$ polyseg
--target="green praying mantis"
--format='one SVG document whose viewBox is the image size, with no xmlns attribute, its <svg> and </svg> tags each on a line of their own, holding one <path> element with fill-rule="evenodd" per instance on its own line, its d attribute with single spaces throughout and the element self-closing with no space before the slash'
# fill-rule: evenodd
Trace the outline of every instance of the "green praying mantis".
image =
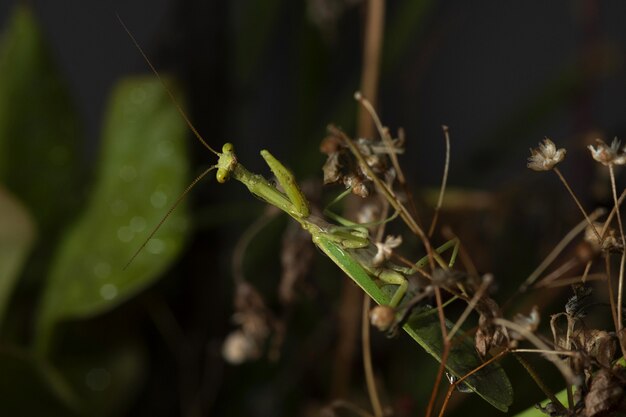
<svg viewBox="0 0 626 417">
<path fill-rule="evenodd" d="M 314 244 L 370 297 L 378 304 L 396 308 L 407 303 L 408 276 L 427 263 L 428 258 L 424 257 L 411 268 L 403 267 L 387 262 L 380 266 L 374 266 L 372 260 L 376 251 L 369 239 L 366 227 L 346 222 L 340 225 L 334 225 L 310 213 L 309 204 L 292 173 L 267 150 L 262 150 L 261 155 L 284 191 L 280 190 L 262 175 L 251 173 L 238 161 L 232 143 L 226 143 L 222 148 L 222 152 L 215 152 L 218 157 L 216 178 L 220 184 L 232 179 L 241 182 L 253 195 L 285 212 L 296 221 L 310 234 Z M 497 408 L 505 412 L 512 401 L 512 388 L 506 375 L 498 364 L 492 363 L 464 379 L 466 386 Z M 423 307 L 413 312 L 402 326 L 405 331 L 431 355 L 441 362 L 443 347 L 440 323 L 435 309 Z M 445 364 L 449 373 L 460 379 L 482 364 L 469 338 L 460 336 L 453 341 L 453 346 Z M 450 240 L 435 250 L 440 253 L 457 246 L 457 240 Z M 453 324 L 446 319 L 446 324 L 450 329 Z"/>
<path fill-rule="evenodd" d="M 369 238 L 367 227 L 345 221 L 337 225 L 311 214 L 309 204 L 292 173 L 267 150 L 262 150 L 261 154 L 283 191 L 276 187 L 262 175 L 251 173 L 237 160 L 232 143 L 224 144 L 221 152 L 215 151 L 196 130 L 138 43 L 120 18 L 121 24 L 156 76 L 160 79 L 182 117 L 200 142 L 218 157 L 217 164 L 206 170 L 193 181 L 176 201 L 129 261 L 126 268 L 140 252 L 187 193 L 192 188 L 212 170 L 216 170 L 216 179 L 220 184 L 232 179 L 241 182 L 253 195 L 285 212 L 310 234 L 314 244 L 370 297 L 378 304 L 395 309 L 410 304 L 407 293 L 409 276 L 428 262 L 428 257 L 423 258 L 410 268 L 403 267 L 387 262 L 381 265 L 374 265 L 373 260 L 376 250 Z M 466 388 L 475 392 L 499 410 L 506 412 L 512 401 L 512 390 L 510 382 L 501 367 L 494 362 L 484 366 L 470 339 L 463 335 L 454 338 L 445 365 L 452 377 L 462 378 Z M 440 321 L 436 314 L 437 310 L 427 306 L 416 308 L 410 307 L 412 312 L 407 318 L 402 320 L 402 328 L 427 352 L 441 363 L 444 346 Z M 456 240 L 451 240 L 433 251 L 438 254 L 456 246 Z M 453 323 L 445 319 L 446 326 L 452 329 Z"/>
</svg>

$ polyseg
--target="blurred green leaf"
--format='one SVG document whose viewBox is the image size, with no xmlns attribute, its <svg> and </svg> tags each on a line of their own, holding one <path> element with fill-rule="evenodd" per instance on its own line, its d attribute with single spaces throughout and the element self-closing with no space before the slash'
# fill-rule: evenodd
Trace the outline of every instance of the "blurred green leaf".
<svg viewBox="0 0 626 417">
<path fill-rule="evenodd" d="M 76 406 L 76 399 L 53 369 L 22 351 L 4 349 L 0 349 L 0 406 L 0 416 L 27 417 L 42 415 L 49 417 L 70 417 L 79 415 Z"/>
<path fill-rule="evenodd" d="M 81 197 L 81 186 L 84 182 L 77 116 L 66 86 L 55 67 L 43 37 L 29 8 L 23 5 L 16 8 L 5 33 L 0 48 L 0 180 L 32 211 L 42 236 L 49 242 L 74 215 Z"/>
<path fill-rule="evenodd" d="M 0 186 L 0 325 L 2 324 L 8 301 L 15 283 L 26 257 L 30 250 L 35 236 L 35 228 L 32 218 L 26 209 L 5 189 Z"/>
<path fill-rule="evenodd" d="M 126 79 L 116 87 L 109 109 L 108 119 L 104 133 L 100 165 L 97 174 L 97 181 L 84 214 L 64 238 L 60 246 L 45 289 L 38 321 L 37 340 L 39 349 L 45 349 L 53 326 L 60 319 L 87 317 L 112 308 L 135 294 L 157 279 L 180 252 L 186 232 L 188 219 L 185 207 L 178 207 L 128 268 L 123 268 L 173 202 L 188 185 L 188 164 L 185 151 L 187 129 L 161 84 L 153 77 Z"/>
</svg>

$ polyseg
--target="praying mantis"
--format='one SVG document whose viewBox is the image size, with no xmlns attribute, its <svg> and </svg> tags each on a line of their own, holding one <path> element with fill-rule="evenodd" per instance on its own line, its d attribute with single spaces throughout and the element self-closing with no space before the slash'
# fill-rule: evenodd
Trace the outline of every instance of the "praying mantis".
<svg viewBox="0 0 626 417">
<path fill-rule="evenodd" d="M 283 192 L 261 175 L 251 173 L 238 161 L 232 143 L 226 143 L 222 148 L 222 152 L 215 152 L 218 157 L 216 179 L 220 184 L 232 179 L 242 183 L 253 195 L 285 212 L 296 221 L 310 234 L 314 244 L 367 294 L 378 304 L 396 308 L 405 300 L 408 286 L 407 275 L 412 274 L 414 269 L 401 267 L 388 262 L 381 266 L 373 266 L 372 261 L 375 250 L 369 239 L 367 229 L 358 225 L 334 225 L 311 214 L 308 202 L 292 173 L 267 150 L 262 150 L 261 155 L 274 175 Z M 497 364 L 493 363 L 463 380 L 467 386 L 498 409 L 506 411 L 512 400 L 512 391 L 510 383 L 503 370 Z M 404 330 L 431 355 L 441 362 L 441 354 L 443 347 L 440 324 L 434 309 L 422 308 L 411 315 L 403 326 Z M 449 372 L 459 379 L 482 364 L 477 355 L 472 344 L 467 337 L 459 337 L 456 341 L 445 364 Z M 456 246 L 459 242 L 452 240 L 437 248 L 436 252 L 440 253 Z M 421 268 L 429 260 L 425 257 L 415 264 L 413 268 Z M 446 320 L 448 328 L 453 324 Z"/>
<path fill-rule="evenodd" d="M 217 164 L 207 169 L 194 180 L 177 200 L 129 261 L 127 268 L 186 194 L 192 188 L 211 171 L 216 170 L 217 183 L 226 183 L 230 178 L 240 182 L 254 195 L 267 203 L 280 209 L 300 224 L 302 228 L 310 234 L 314 244 L 370 297 L 377 303 L 395 309 L 407 303 L 408 276 L 427 263 L 428 257 L 423 258 L 410 268 L 402 267 L 386 262 L 382 265 L 374 265 L 372 261 L 376 252 L 365 227 L 348 222 L 338 225 L 332 224 L 321 218 L 311 214 L 309 204 L 292 173 L 267 150 L 262 150 L 261 155 L 274 175 L 283 192 L 261 175 L 249 172 L 238 160 L 232 143 L 224 144 L 221 152 L 215 151 L 196 130 L 136 40 L 120 18 L 121 24 L 156 76 L 160 79 L 182 117 L 199 141 L 218 157 Z M 457 378 L 464 378 L 463 383 L 499 410 L 507 411 L 512 401 L 512 390 L 510 382 L 501 367 L 495 361 L 484 367 L 470 339 L 465 336 L 456 336 L 445 363 L 448 372 Z M 428 354 L 441 362 L 444 343 L 441 332 L 441 324 L 436 314 L 437 310 L 429 307 L 417 307 L 401 326 Z M 435 253 L 441 253 L 455 246 L 457 240 L 452 240 L 436 249 Z M 453 324 L 445 319 L 446 326 L 451 329 Z M 456 248 L 453 253 L 453 259 L 456 254 Z"/>
</svg>

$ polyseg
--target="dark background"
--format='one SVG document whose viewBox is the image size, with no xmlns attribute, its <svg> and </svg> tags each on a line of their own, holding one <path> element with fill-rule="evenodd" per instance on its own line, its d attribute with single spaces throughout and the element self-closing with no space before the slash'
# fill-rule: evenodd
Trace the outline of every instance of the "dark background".
<svg viewBox="0 0 626 417">
<path fill-rule="evenodd" d="M 625 30 L 626 2 L 620 1 L 388 1 L 378 107 L 383 122 L 393 130 L 403 126 L 409 139 L 403 161 L 412 184 L 417 187 L 438 187 L 444 154 L 441 127 L 444 123 L 452 129 L 452 156 L 449 186 L 488 191 L 497 202 L 479 213 L 464 209 L 444 217 L 464 239 L 482 271 L 494 271 L 504 295 L 514 282 L 520 282 L 562 235 L 579 220 L 579 214 L 552 173 L 538 174 L 525 169 L 528 148 L 548 136 L 569 151 L 562 168 L 588 207 L 608 202 L 607 187 L 597 187 L 604 180 L 584 149 L 597 136 L 609 140 L 624 133 L 624 109 L 626 109 Z M 258 150 L 267 148 L 293 169 L 299 178 L 319 178 L 323 156 L 316 151 L 331 121 L 353 132 L 356 106 L 351 98 L 360 81 L 364 5 L 357 1 L 29 1 L 65 77 L 86 129 L 84 157 L 91 164 L 97 159 L 99 136 L 107 97 L 114 83 L 127 74 L 148 72 L 147 66 L 118 21 L 117 12 L 160 71 L 176 76 L 183 88 L 190 117 L 210 144 L 234 141 L 241 158 L 254 172 L 264 169 Z M 252 217 L 218 228 L 210 204 L 224 200 L 249 201 L 239 190 L 219 191 L 214 183 L 196 188 L 192 197 L 199 226 L 187 253 L 171 273 L 148 293 L 165 299 L 187 335 L 184 364 L 174 362 L 146 318 L 140 331 L 145 333 L 150 366 L 145 385 L 129 407 L 128 415 L 176 415 L 182 401 L 197 390 L 207 397 L 200 401 L 212 415 L 302 415 L 327 401 L 328 375 L 298 355 L 297 342 L 287 343 L 285 357 L 301 367 L 291 373 L 280 366 L 262 361 L 238 369 L 219 363 L 219 343 L 228 332 L 231 289 L 227 264 L 235 240 Z M 389 342 L 379 349 L 395 409 L 422 410 L 424 393 L 419 406 L 413 404 L 411 383 L 426 393 L 432 377 L 421 376 L 422 366 L 413 364 L 414 345 L 400 342 L 399 353 L 390 353 Z M 210 155 L 190 137 L 189 148 L 199 169 L 213 163 Z M 543 397 L 537 390 L 517 395 L 515 409 L 522 409 Z M 316 16 L 329 5 L 344 4 L 344 10 L 333 19 L 321 21 Z M 181 382 L 178 378 L 184 370 L 208 367 L 204 380 L 197 376 Z M 0 28 L 4 25 L 15 1 L 0 2 Z M 359 363 L 355 363 L 354 396 L 363 395 Z M 139 314 L 130 306 L 99 320 L 120 320 L 119 314 Z M 332 341 L 313 355 L 314 361 L 332 355 Z M 415 363 L 430 359 L 415 352 Z M 278 265 L 269 262 L 270 274 Z"/>
</svg>

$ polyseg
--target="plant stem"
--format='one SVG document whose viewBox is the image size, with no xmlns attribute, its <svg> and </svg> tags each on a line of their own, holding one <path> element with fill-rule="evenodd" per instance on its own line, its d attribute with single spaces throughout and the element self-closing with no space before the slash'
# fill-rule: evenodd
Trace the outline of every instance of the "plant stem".
<svg viewBox="0 0 626 417">
<path fill-rule="evenodd" d="M 371 355 L 370 332 L 369 314 L 371 303 L 371 298 L 364 294 L 362 313 L 362 339 L 363 361 L 367 389 L 373 412 L 376 417 L 383 417 L 383 411 L 378 393 L 376 387 L 375 377 L 373 368 Z"/>
<path fill-rule="evenodd" d="M 576 204 L 582 213 L 595 234 L 597 238 L 599 243 L 601 244 L 602 240 L 600 235 L 593 224 L 582 205 L 576 196 L 566 180 L 558 168 L 554 166 L 553 170 L 557 175 L 565 186 L 568 191 L 574 200 Z"/>
<path fill-rule="evenodd" d="M 626 240 L 619 210 L 619 204 L 616 189 L 616 185 L 613 164 L 609 164 L 609 170 L 614 204 L 620 232 L 622 247 L 622 253 L 620 261 L 619 277 L 618 281 L 617 318 L 617 327 L 616 331 L 619 333 L 623 327 L 622 317 L 623 289 L 624 270 L 626 258 Z M 621 350 L 623 355 L 626 355 L 626 350 L 621 338 L 619 338 Z"/>
</svg>

